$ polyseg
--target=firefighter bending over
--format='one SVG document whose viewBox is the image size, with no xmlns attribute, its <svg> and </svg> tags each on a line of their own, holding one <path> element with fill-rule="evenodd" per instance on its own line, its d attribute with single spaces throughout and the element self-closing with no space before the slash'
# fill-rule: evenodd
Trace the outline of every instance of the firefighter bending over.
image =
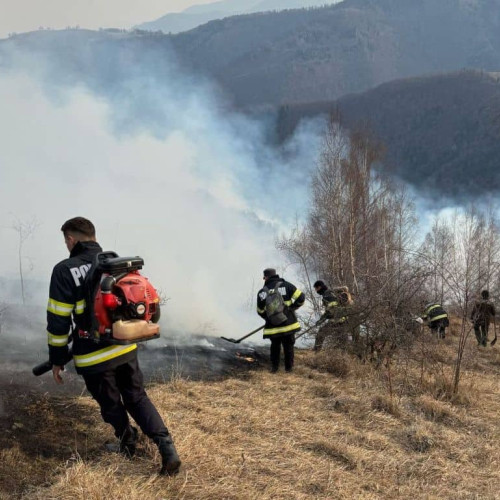
<svg viewBox="0 0 500 500">
<path fill-rule="evenodd" d="M 471 319 L 473 323 L 475 333 L 478 344 L 478 346 L 486 346 L 487 344 L 489 328 L 491 321 L 495 321 L 495 316 L 496 312 L 493 304 L 489 299 L 489 291 L 484 289 L 481 293 L 481 299 L 477 300 L 474 304 L 471 315 Z"/>
<path fill-rule="evenodd" d="M 283 345 L 285 368 L 287 372 L 292 371 L 294 363 L 294 355 L 295 333 L 299 331 L 301 327 L 294 312 L 305 303 L 305 295 L 292 284 L 279 277 L 275 269 L 270 268 L 263 270 L 263 278 L 266 284 L 257 294 L 257 313 L 266 321 L 263 338 L 271 340 L 271 373 L 278 372 L 280 361 L 281 345 Z"/>
<path fill-rule="evenodd" d="M 63 383 L 61 372 L 70 357 L 68 350 L 69 333 L 72 328 L 72 318 L 75 324 L 72 351 L 77 373 L 83 376 L 87 389 L 100 406 L 101 414 L 105 422 L 111 424 L 120 443 L 115 449 L 112 445 L 107 449 L 114 449 L 130 457 L 134 455 L 138 436 L 137 428 L 130 426 L 129 413 L 145 434 L 153 440 L 158 447 L 162 460 L 160 474 L 171 475 L 177 473 L 181 463 L 169 432 L 157 410 L 146 394 L 143 383 L 143 376 L 138 364 L 137 353 L 137 344 L 119 345 L 111 345 L 89 339 L 86 331 L 84 289 L 84 279 L 96 255 L 103 251 L 96 241 L 94 224 L 81 216 L 66 221 L 61 229 L 70 256 L 56 265 L 52 273 L 47 311 L 49 356 L 55 381 L 59 384 Z"/>
<path fill-rule="evenodd" d="M 444 309 L 439 303 L 433 302 L 425 305 L 423 316 L 422 314 L 421 319 L 425 321 L 429 327 L 432 333 L 441 339 L 445 339 L 445 330 L 449 325 L 449 321 L 447 312 Z"/>
<path fill-rule="evenodd" d="M 318 331 L 316 335 L 314 350 L 319 351 L 322 349 L 325 339 L 330 336 L 335 338 L 335 342 L 344 343 L 347 341 L 347 334 L 346 327 L 347 317 L 345 307 L 348 298 L 343 298 L 346 293 L 345 288 L 340 288 L 333 291 L 321 280 L 317 280 L 313 285 L 314 289 L 322 298 L 322 303 L 324 307 L 324 312 L 317 324 L 325 323 Z"/>
</svg>

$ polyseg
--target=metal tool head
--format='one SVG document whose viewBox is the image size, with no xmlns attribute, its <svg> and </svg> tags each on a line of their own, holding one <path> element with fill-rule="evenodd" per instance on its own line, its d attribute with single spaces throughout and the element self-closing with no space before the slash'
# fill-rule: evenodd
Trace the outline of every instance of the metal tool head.
<svg viewBox="0 0 500 500">
<path fill-rule="evenodd" d="M 221 339 L 222 339 L 229 342 L 234 343 L 238 343 L 238 341 L 234 339 L 230 339 L 225 337 L 221 337 Z"/>
</svg>

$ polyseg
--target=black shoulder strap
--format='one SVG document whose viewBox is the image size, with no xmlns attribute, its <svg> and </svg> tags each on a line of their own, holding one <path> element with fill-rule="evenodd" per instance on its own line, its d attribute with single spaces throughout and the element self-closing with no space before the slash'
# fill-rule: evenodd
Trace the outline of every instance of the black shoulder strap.
<svg viewBox="0 0 500 500">
<path fill-rule="evenodd" d="M 94 302 L 100 283 L 103 272 L 99 265 L 107 258 L 119 257 L 115 252 L 108 251 L 106 252 L 102 252 L 95 255 L 93 262 L 85 278 L 84 283 L 85 312 L 86 328 L 90 331 L 97 330 L 99 326 L 94 313 Z"/>
</svg>

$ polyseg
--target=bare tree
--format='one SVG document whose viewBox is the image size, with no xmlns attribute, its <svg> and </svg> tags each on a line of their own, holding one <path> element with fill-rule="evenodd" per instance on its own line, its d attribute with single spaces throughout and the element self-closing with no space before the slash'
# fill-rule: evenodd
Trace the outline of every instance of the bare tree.
<svg viewBox="0 0 500 500">
<path fill-rule="evenodd" d="M 26 297 L 25 296 L 24 270 L 23 263 L 24 256 L 23 255 L 23 248 L 26 241 L 31 238 L 39 225 L 37 220 L 34 216 L 28 220 L 22 220 L 14 215 L 14 220 L 11 227 L 18 235 L 18 267 L 20 280 L 22 303 L 25 304 Z"/>
<path fill-rule="evenodd" d="M 449 221 L 436 219 L 433 226 L 422 247 L 420 256 L 427 264 L 434 285 L 431 289 L 435 292 L 434 298 L 440 297 L 442 302 L 446 300 L 460 321 L 457 350 L 453 373 L 452 393 L 457 394 L 459 386 L 463 359 L 468 340 L 472 331 L 472 326 L 468 320 L 472 303 L 482 289 L 498 283 L 500 268 L 500 247 L 499 228 L 494 216 L 495 209 L 490 205 L 486 213 L 476 208 L 470 207 L 462 211 L 456 211 Z"/>
<path fill-rule="evenodd" d="M 406 306 L 410 297 L 415 297 L 417 288 L 422 286 L 421 273 L 414 270 L 412 260 L 404 249 L 414 244 L 415 218 L 413 204 L 405 190 L 381 174 L 376 167 L 382 157 L 382 147 L 369 133 L 359 131 L 347 133 L 336 116 L 332 116 L 327 127 L 318 166 L 313 176 L 311 208 L 307 222 L 303 226 L 297 225 L 290 235 L 278 241 L 278 248 L 284 251 L 290 263 L 298 265 L 312 297 L 311 282 L 313 276 L 320 277 L 333 286 L 348 286 L 355 296 L 357 304 L 350 310 L 351 326 L 354 332 L 362 323 L 364 331 L 362 351 L 373 351 L 377 345 L 389 343 L 394 344 L 397 336 L 391 328 L 395 324 L 403 327 L 410 312 Z"/>
</svg>

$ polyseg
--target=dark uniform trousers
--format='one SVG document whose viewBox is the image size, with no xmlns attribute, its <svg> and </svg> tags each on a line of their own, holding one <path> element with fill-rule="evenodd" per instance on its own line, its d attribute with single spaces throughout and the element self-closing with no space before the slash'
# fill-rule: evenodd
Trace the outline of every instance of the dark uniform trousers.
<svg viewBox="0 0 500 500">
<path fill-rule="evenodd" d="M 169 432 L 157 410 L 148 397 L 143 384 L 143 375 L 139 367 L 137 357 L 130 361 L 109 370 L 95 374 L 84 374 L 83 377 L 88 390 L 92 396 L 99 404 L 104 421 L 112 425 L 118 438 L 122 438 L 129 427 L 128 412 L 140 427 L 143 433 L 152 439 L 169 436 Z"/>
<path fill-rule="evenodd" d="M 474 323 L 474 330 L 478 345 L 486 346 L 487 344 L 489 328 L 489 324 L 487 323 Z"/>
<path fill-rule="evenodd" d="M 430 322 L 430 327 L 432 334 L 437 336 L 438 338 L 443 339 L 445 338 L 445 329 L 448 324 L 444 319 L 440 319 L 435 321 Z"/>
<path fill-rule="evenodd" d="M 294 354 L 295 334 L 288 334 L 290 335 L 281 336 L 277 338 L 270 337 L 271 343 L 271 360 L 272 368 L 275 370 L 279 368 L 280 361 L 281 345 L 283 345 L 284 357 L 285 369 L 290 371 L 293 367 L 294 363 Z"/>
</svg>

